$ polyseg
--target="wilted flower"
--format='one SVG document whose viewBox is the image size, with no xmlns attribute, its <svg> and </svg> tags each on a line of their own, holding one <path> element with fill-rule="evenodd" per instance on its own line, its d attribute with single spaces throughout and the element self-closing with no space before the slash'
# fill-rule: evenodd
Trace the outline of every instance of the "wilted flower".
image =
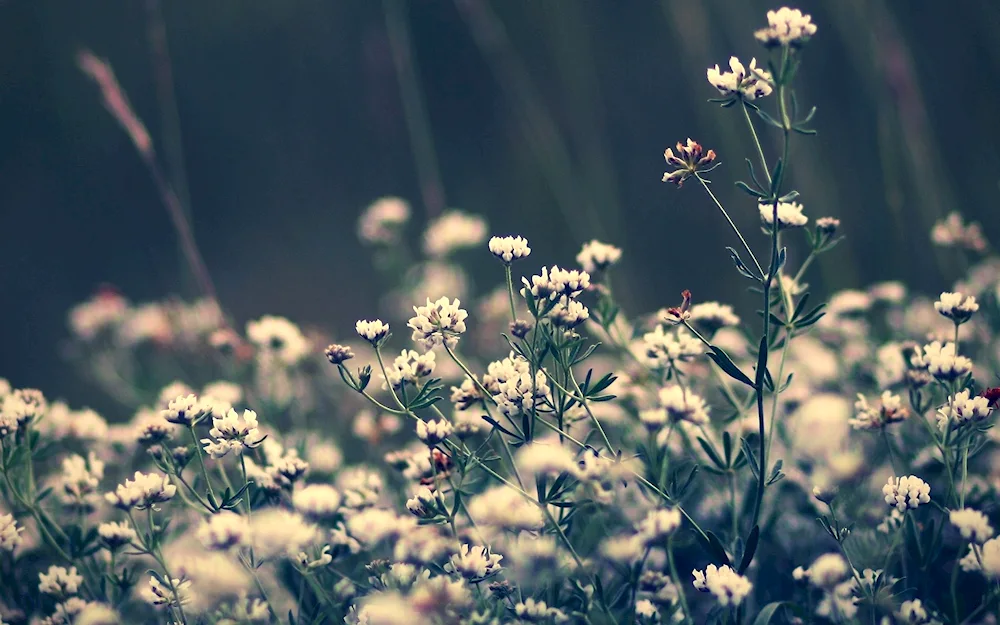
<svg viewBox="0 0 1000 625">
<path fill-rule="evenodd" d="M 674 167 L 674 171 L 665 172 L 661 182 L 673 182 L 680 188 L 685 180 L 699 171 L 703 172 L 708 171 L 707 166 L 715 160 L 717 154 L 712 150 L 704 151 L 701 145 L 689 138 L 685 144 L 678 142 L 676 146 L 677 154 L 675 155 L 673 150 L 669 148 L 665 151 L 664 156 L 668 166 Z"/>
<path fill-rule="evenodd" d="M 750 101 L 769 95 L 772 91 L 770 73 L 756 67 L 756 58 L 752 59 L 748 68 L 744 67 L 737 57 L 731 56 L 729 63 L 731 72 L 721 72 L 718 64 L 713 68 L 708 68 L 707 77 L 710 84 L 717 89 L 724 98 L 743 98 Z"/>
</svg>

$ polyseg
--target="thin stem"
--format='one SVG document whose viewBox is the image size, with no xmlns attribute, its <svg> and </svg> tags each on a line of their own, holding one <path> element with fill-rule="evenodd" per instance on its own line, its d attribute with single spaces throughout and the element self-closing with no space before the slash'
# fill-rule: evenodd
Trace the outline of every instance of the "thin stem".
<svg viewBox="0 0 1000 625">
<path fill-rule="evenodd" d="M 512 322 L 516 322 L 517 318 L 512 277 L 511 266 L 505 263 L 505 276 Z"/>
<path fill-rule="evenodd" d="M 697 172 L 694 175 L 702 185 L 705 190 L 722 213 L 748 253 L 758 271 L 758 275 L 764 276 L 764 272 L 760 264 L 755 255 L 738 228 L 732 220 L 729 214 L 712 191 L 705 180 Z"/>
<path fill-rule="evenodd" d="M 685 586 L 681 582 L 677 569 L 674 557 L 672 545 L 673 539 L 672 535 L 668 537 L 667 548 L 668 561 L 671 575 L 678 592 L 678 596 L 685 619 L 686 623 L 693 623 L 689 607 L 686 598 Z"/>
<path fill-rule="evenodd" d="M 969 448 L 971 444 L 971 440 L 963 444 L 962 461 L 962 472 L 961 485 L 959 493 L 959 509 L 964 509 L 965 496 L 966 490 L 966 484 L 968 476 L 968 464 Z"/>
<path fill-rule="evenodd" d="M 194 429 L 194 425 L 189 425 L 188 430 L 194 445 L 200 468 L 202 475 L 207 485 L 207 489 L 210 496 L 210 501 L 216 501 L 216 500 L 211 480 L 208 473 L 204 460 L 201 446 Z"/>
<path fill-rule="evenodd" d="M 749 115 L 749 105 L 743 100 L 742 105 L 744 116 L 750 131 L 766 176 L 768 183 L 772 182 L 770 172 L 757 134 L 755 128 Z"/>
<path fill-rule="evenodd" d="M 881 427 L 881 433 L 883 438 L 887 449 L 890 461 L 890 465 L 893 471 L 893 475 L 898 475 L 894 454 L 893 448 L 886 429 L 885 427 Z"/>
</svg>

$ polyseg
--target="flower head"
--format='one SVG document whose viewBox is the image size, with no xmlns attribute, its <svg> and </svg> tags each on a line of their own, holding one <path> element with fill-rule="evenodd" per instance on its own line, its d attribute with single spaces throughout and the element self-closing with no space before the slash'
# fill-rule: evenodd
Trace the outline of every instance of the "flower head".
<svg viewBox="0 0 1000 625">
<path fill-rule="evenodd" d="M 0 550 L 9 552 L 13 552 L 22 542 L 22 538 L 20 535 L 24 528 L 19 526 L 12 514 L 0 515 Z"/>
<path fill-rule="evenodd" d="M 584 270 L 592 274 L 596 272 L 603 271 L 619 261 L 622 254 L 622 250 L 612 245 L 606 244 L 596 240 L 592 240 L 586 243 L 576 257 L 577 261 Z"/>
<path fill-rule="evenodd" d="M 360 320 L 356 322 L 356 331 L 360 337 L 365 339 L 375 347 L 377 347 L 388 337 L 389 331 L 389 325 L 378 319 L 374 320 Z"/>
<path fill-rule="evenodd" d="M 257 414 L 251 410 L 244 410 L 242 416 L 235 409 L 230 409 L 226 414 L 221 416 L 213 415 L 213 426 L 208 433 L 216 440 L 208 439 L 202 439 L 205 451 L 215 458 L 222 458 L 230 452 L 240 455 L 247 449 L 254 449 L 262 443 L 265 437 L 258 429 Z"/>
<path fill-rule="evenodd" d="M 555 265 L 550 268 L 543 267 L 540 274 L 531 276 L 530 282 L 527 278 L 522 278 L 526 290 L 530 291 L 535 298 L 556 300 L 561 297 L 575 298 L 591 286 L 590 275 L 587 271 L 565 270 Z"/>
<path fill-rule="evenodd" d="M 777 208 L 778 224 L 778 229 L 781 230 L 789 228 L 802 227 L 808 222 L 808 218 L 802 213 L 803 208 L 802 204 L 795 202 L 778 202 Z M 774 204 L 770 203 L 762 204 L 758 206 L 762 225 L 766 231 L 770 232 L 774 219 Z"/>
<path fill-rule="evenodd" d="M 226 551 L 246 544 L 249 540 L 249 527 L 245 517 L 229 511 L 223 511 L 219 513 L 209 516 L 202 524 L 197 532 L 198 538 L 207 549 L 217 551 Z"/>
<path fill-rule="evenodd" d="M 708 411 L 704 399 L 690 391 L 678 385 L 661 388 L 658 394 L 659 403 L 666 411 L 668 417 L 674 421 L 687 421 L 696 425 L 704 425 L 709 422 Z"/>
<path fill-rule="evenodd" d="M 921 504 L 930 503 L 930 486 L 917 476 L 910 475 L 903 477 L 890 476 L 887 483 L 882 490 L 885 502 L 902 512 L 909 508 L 916 508 Z"/>
<path fill-rule="evenodd" d="M 772 91 L 770 72 L 756 68 L 756 58 L 752 59 L 748 68 L 744 67 L 737 57 L 733 56 L 729 62 L 731 72 L 721 72 L 718 64 L 713 68 L 707 68 L 707 77 L 710 84 L 717 89 L 724 98 L 742 98 L 751 101 L 769 95 Z"/>
<path fill-rule="evenodd" d="M 143 510 L 172 499 L 176 493 L 177 487 L 171 484 L 168 476 L 151 473 L 147 474 L 136 472 L 133 480 L 126 479 L 125 483 L 118 486 L 114 492 L 105 494 L 106 500 L 114 506 L 127 511 L 133 509 Z"/>
<path fill-rule="evenodd" d="M 116 550 L 137 540 L 137 535 L 135 531 L 128 523 L 122 522 L 107 522 L 98 525 L 98 534 L 110 550 Z"/>
<path fill-rule="evenodd" d="M 718 567 L 711 563 L 704 571 L 697 570 L 693 571 L 693 584 L 695 588 L 703 592 L 709 592 L 714 595 L 719 604 L 723 606 L 738 606 L 752 589 L 752 584 L 747 578 L 739 574 L 728 565 Z"/>
<path fill-rule="evenodd" d="M 459 335 L 466 331 L 465 319 L 469 316 L 467 311 L 461 308 L 459 299 L 451 300 L 444 296 L 433 302 L 427 299 L 425 306 L 413 306 L 415 316 L 410 318 L 407 324 L 413 331 L 411 339 L 428 351 L 436 345 L 444 344 L 449 348 L 453 348 L 457 345 Z"/>
<path fill-rule="evenodd" d="M 490 548 L 485 546 L 462 544 L 459 552 L 453 555 L 445 566 L 445 570 L 450 573 L 456 573 L 469 580 L 477 583 L 499 573 L 502 568 L 499 563 L 503 556 L 491 553 Z"/>
<path fill-rule="evenodd" d="M 506 264 L 510 265 L 513 261 L 530 256 L 531 249 L 528 245 L 528 241 L 524 237 L 518 236 L 508 236 L 502 237 L 494 236 L 489 241 L 488 246 L 491 253 Z"/>
<path fill-rule="evenodd" d="M 972 509 L 965 508 L 957 510 L 952 510 L 949 514 L 949 520 L 959 531 L 961 535 L 964 539 L 975 543 L 982 544 L 993 537 L 994 531 L 987 517 L 982 512 Z"/>
<path fill-rule="evenodd" d="M 974 296 L 965 297 L 962 293 L 948 292 L 942 292 L 939 300 L 934 303 L 935 310 L 943 316 L 951 320 L 957 325 L 967 322 L 979 308 L 979 306 Z"/>
<path fill-rule="evenodd" d="M 331 364 L 339 365 L 350 359 L 355 357 L 352 347 L 339 344 L 331 344 L 326 349 L 324 353 Z"/>
<path fill-rule="evenodd" d="M 388 245 L 395 243 L 399 238 L 400 231 L 410 218 L 410 206 L 406 201 L 397 197 L 383 197 L 367 207 L 359 220 L 358 227 L 358 234 L 362 241 L 369 243 Z"/>
<path fill-rule="evenodd" d="M 675 183 L 680 189 L 686 179 L 700 171 L 708 171 L 707 167 L 716 159 L 716 153 L 712 150 L 704 151 L 703 147 L 692 139 L 688 138 L 686 143 L 677 142 L 676 146 L 677 154 L 670 148 L 665 150 L 664 156 L 668 165 L 673 167 L 674 171 L 664 173 L 662 181 Z"/>
<path fill-rule="evenodd" d="M 877 430 L 889 424 L 905 420 L 908 415 L 907 409 L 903 406 L 901 397 L 893 394 L 889 391 L 884 391 L 881 396 L 880 404 L 876 406 L 870 405 L 865 397 L 859 393 L 855 404 L 856 416 L 848 422 L 855 430 Z"/>
<path fill-rule="evenodd" d="M 190 394 L 179 396 L 170 400 L 165 410 L 161 411 L 161 415 L 167 422 L 184 426 L 189 426 L 194 424 L 206 414 L 212 410 L 208 407 L 203 405 L 194 394 Z"/>
<path fill-rule="evenodd" d="M 451 423 L 443 419 L 426 422 L 421 420 L 417 422 L 416 431 L 418 439 L 430 447 L 436 446 L 446 439 L 453 431 L 453 427 Z"/>
<path fill-rule="evenodd" d="M 43 593 L 59 597 L 65 597 L 76 594 L 80 585 L 83 581 L 83 577 L 78 574 L 76 567 L 67 568 L 59 566 L 50 566 L 47 573 L 39 573 L 39 590 Z"/>
<path fill-rule="evenodd" d="M 799 47 L 805 44 L 817 31 L 816 25 L 811 22 L 811 16 L 803 14 L 800 10 L 783 7 L 775 11 L 767 11 L 768 26 L 755 32 L 755 38 L 767 47 L 791 45 L 793 47 Z"/>
<path fill-rule="evenodd" d="M 981 422 L 989 416 L 992 410 L 987 397 L 977 396 L 971 396 L 969 390 L 963 390 L 950 397 L 948 402 L 939 409 L 937 414 L 938 426 L 944 432 L 950 427 L 959 427 L 967 424 Z"/>
<path fill-rule="evenodd" d="M 680 510 L 676 507 L 650 511 L 646 516 L 635 528 L 643 541 L 649 546 L 654 546 L 665 539 L 681 526 L 682 518 Z"/>
</svg>

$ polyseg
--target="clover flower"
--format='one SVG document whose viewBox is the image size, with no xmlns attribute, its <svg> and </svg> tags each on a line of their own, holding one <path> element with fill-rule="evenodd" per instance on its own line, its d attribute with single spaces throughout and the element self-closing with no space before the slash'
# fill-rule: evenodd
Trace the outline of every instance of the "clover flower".
<svg viewBox="0 0 1000 625">
<path fill-rule="evenodd" d="M 658 369 L 676 369 L 679 364 L 686 362 L 704 353 L 704 348 L 701 342 L 689 332 L 682 329 L 666 332 L 662 325 L 657 325 L 652 332 L 647 333 L 642 336 L 641 348 L 649 366 Z"/>
<path fill-rule="evenodd" d="M 38 587 L 40 592 L 58 597 L 66 597 L 77 593 L 80 585 L 84 580 L 83 576 L 78 574 L 76 567 L 69 567 L 69 569 L 59 566 L 50 566 L 47 573 L 39 573 L 39 578 L 40 582 Z"/>
<path fill-rule="evenodd" d="M 113 551 L 130 544 L 138 539 L 135 530 L 128 523 L 122 522 L 107 522 L 101 523 L 98 527 L 98 534 L 111 551 Z"/>
<path fill-rule="evenodd" d="M 217 551 L 226 551 L 243 545 L 249 542 L 249 527 L 245 518 L 238 514 L 226 510 L 207 518 L 198 529 L 197 534 L 198 538 L 207 549 Z"/>
<path fill-rule="evenodd" d="M 20 546 L 23 540 L 20 535 L 24 528 L 18 526 L 17 522 L 12 514 L 0 515 L 0 551 L 12 552 Z"/>
<path fill-rule="evenodd" d="M 689 311 L 689 320 L 710 336 L 723 327 L 734 327 L 740 325 L 740 319 L 734 312 L 732 306 L 715 302 L 704 302 L 690 306 Z"/>
<path fill-rule="evenodd" d="M 536 623 L 552 622 L 556 623 L 560 623 L 568 621 L 568 616 L 557 608 L 548 606 L 544 601 L 537 601 L 532 598 L 528 598 L 514 606 L 515 613 L 519 619 L 527 622 Z"/>
<path fill-rule="evenodd" d="M 802 204 L 795 202 L 778 202 L 777 208 L 778 228 L 780 230 L 789 228 L 802 227 L 808 222 L 808 218 L 802 213 L 803 208 Z M 758 205 L 762 225 L 767 232 L 770 232 L 774 221 L 774 203 L 762 203 Z"/>
<path fill-rule="evenodd" d="M 556 300 L 561 297 L 574 298 L 591 287 L 590 274 L 584 271 L 562 269 L 555 264 L 551 268 L 543 267 L 540 274 L 531 276 L 530 281 L 526 278 L 521 279 L 526 288 L 535 298 Z"/>
<path fill-rule="evenodd" d="M 963 508 L 963 509 L 950 511 L 949 516 L 950 521 L 959 531 L 961 535 L 965 540 L 980 544 L 984 543 L 994 536 L 994 531 L 987 517 L 982 512 L 973 509 Z"/>
<path fill-rule="evenodd" d="M 574 453 L 559 443 L 558 439 L 553 437 L 545 440 L 536 440 L 528 444 L 521 446 L 516 455 L 516 463 L 522 473 L 529 476 L 540 476 L 544 475 L 557 476 L 563 473 L 574 474 L 577 468 L 577 463 Z"/>
<path fill-rule="evenodd" d="M 292 497 L 292 504 L 295 510 L 309 517 L 322 518 L 333 516 L 339 509 L 342 499 L 341 495 L 335 487 L 327 484 L 309 484 L 295 491 Z"/>
<path fill-rule="evenodd" d="M 904 513 L 908 508 L 916 508 L 921 504 L 930 503 L 930 486 L 918 477 L 911 475 L 903 477 L 890 476 L 887 483 L 882 490 L 885 502 Z"/>
<path fill-rule="evenodd" d="M 450 348 L 454 348 L 458 342 L 458 336 L 466 331 L 465 319 L 469 316 L 467 311 L 461 308 L 458 298 L 453 301 L 446 297 L 442 297 L 432 303 L 428 298 L 425 305 L 413 307 L 415 315 L 409 319 L 407 325 L 413 330 L 411 339 L 426 350 L 431 350 L 434 346 L 443 344 Z"/>
<path fill-rule="evenodd" d="M 0 405 L 0 414 L 10 425 L 11 431 L 15 431 L 39 419 L 47 413 L 48 405 L 44 395 L 38 389 L 17 389 L 5 397 Z"/>
<path fill-rule="evenodd" d="M 105 463 L 97 458 L 94 452 L 89 452 L 87 459 L 79 455 L 74 455 L 63 459 L 62 466 L 62 473 L 58 479 L 59 496 L 62 503 L 69 506 L 92 507 L 98 498 L 97 491 L 100 481 L 104 475 Z"/>
<path fill-rule="evenodd" d="M 708 410 L 703 398 L 678 385 L 673 385 L 659 390 L 658 395 L 659 405 L 665 409 L 669 418 L 675 422 L 680 421 L 687 421 L 696 425 L 704 425 L 709 423 Z"/>
<path fill-rule="evenodd" d="M 462 543 L 459 552 L 452 555 L 449 561 L 444 567 L 446 572 L 457 574 L 472 582 L 478 583 L 499 573 L 502 567 L 499 563 L 503 555 L 493 554 L 488 546 L 472 545 Z"/>
<path fill-rule="evenodd" d="M 704 151 L 703 147 L 692 139 L 688 138 L 686 143 L 678 142 L 675 147 L 677 151 L 676 156 L 671 148 L 665 150 L 664 155 L 667 165 L 675 169 L 663 174 L 662 182 L 672 182 L 680 188 L 689 177 L 698 173 L 710 171 L 709 165 L 716 159 L 716 153 L 712 150 Z"/>
<path fill-rule="evenodd" d="M 772 92 L 770 72 L 756 68 L 756 58 L 751 59 L 748 70 L 737 57 L 733 56 L 729 59 L 730 72 L 721 72 L 718 64 L 713 68 L 707 68 L 707 78 L 710 84 L 717 89 L 724 98 L 741 98 L 751 101 L 768 95 Z"/>
<path fill-rule="evenodd" d="M 176 578 L 170 580 L 170 584 L 165 584 L 155 576 L 149 576 L 149 586 L 139 591 L 140 598 L 154 606 L 171 608 L 188 604 L 192 599 L 191 580 L 182 581 Z"/>
<path fill-rule="evenodd" d="M 151 473 L 147 474 L 136 472 L 133 480 L 126 479 L 125 483 L 118 486 L 114 492 L 105 494 L 106 500 L 114 506 L 127 511 L 133 509 L 143 510 L 152 507 L 156 504 L 168 501 L 174 497 L 177 490 L 176 486 L 172 485 L 168 476 Z"/>
<path fill-rule="evenodd" d="M 989 416 L 992 410 L 987 397 L 977 396 L 971 396 L 970 391 L 966 389 L 955 394 L 938 410 L 937 415 L 938 426 L 941 431 L 945 431 L 950 427 L 959 427 L 971 423 L 981 422 Z"/>
<path fill-rule="evenodd" d="M 881 396 L 879 406 L 871 406 L 862 394 L 858 394 L 855 404 L 856 416 L 848 421 L 855 430 L 878 430 L 890 424 L 905 420 L 908 415 L 907 409 L 903 406 L 901 397 L 893 394 L 889 391 L 884 391 Z"/>
<path fill-rule="evenodd" d="M 664 540 L 680 527 L 682 520 L 681 512 L 677 507 L 653 510 L 648 513 L 644 519 L 637 524 L 636 530 L 641 539 L 648 546 L 654 546 Z"/>
<path fill-rule="evenodd" d="M 469 409 L 482 399 L 482 395 L 478 386 L 473 379 L 465 377 L 459 386 L 452 386 L 450 400 L 458 411 L 465 411 Z"/>
<path fill-rule="evenodd" d="M 496 486 L 488 489 L 472 498 L 468 503 L 468 513 L 477 523 L 498 529 L 535 531 L 541 529 L 545 524 L 544 516 L 537 506 L 528 501 L 520 494 L 511 489 L 504 486 Z"/>
<path fill-rule="evenodd" d="M 166 409 L 161 411 L 161 415 L 167 422 L 184 426 L 191 426 L 204 416 L 209 413 L 211 409 L 203 405 L 194 394 L 178 395 L 169 401 Z"/>
<path fill-rule="evenodd" d="M 931 239 L 936 245 L 946 247 L 956 247 L 980 253 L 986 251 L 988 244 L 982 231 L 981 225 L 977 223 L 965 224 L 961 215 L 957 212 L 952 212 L 946 218 L 935 223 L 931 231 Z"/>
<path fill-rule="evenodd" d="M 383 323 L 380 319 L 370 321 L 366 320 L 360 320 L 356 322 L 356 331 L 360 337 L 368 341 L 374 347 L 378 347 L 387 337 L 389 333 L 389 324 Z"/>
<path fill-rule="evenodd" d="M 432 351 L 421 354 L 413 350 L 403 349 L 400 356 L 396 357 L 392 366 L 386 370 L 387 381 L 393 388 L 398 389 L 405 383 L 416 385 L 420 379 L 428 376 L 434 371 L 436 354 Z"/>
<path fill-rule="evenodd" d="M 493 396 L 502 412 L 508 416 L 517 416 L 532 409 L 538 403 L 546 400 L 550 391 L 545 373 L 538 369 L 532 379 L 530 362 L 512 352 L 506 359 L 490 363 L 487 368 L 487 372 L 483 377 L 483 385 Z"/>
<path fill-rule="evenodd" d="M 851 573 L 847 562 L 840 554 L 828 553 L 818 557 L 809 568 L 804 570 L 799 567 L 793 573 L 794 579 L 808 579 L 811 584 L 822 589 L 831 590 L 843 581 Z"/>
<path fill-rule="evenodd" d="M 304 359 L 311 351 L 309 343 L 297 325 L 282 317 L 268 315 L 257 320 L 248 322 L 246 328 L 247 337 L 264 355 L 274 356 L 285 365 L 294 365 Z"/>
<path fill-rule="evenodd" d="M 352 347 L 339 344 L 330 344 L 324 352 L 324 354 L 332 365 L 339 365 L 350 359 L 355 357 Z"/>
<path fill-rule="evenodd" d="M 942 343 L 938 341 L 934 341 L 920 348 L 916 348 L 911 358 L 911 365 L 917 369 L 924 369 L 932 376 L 941 381 L 953 381 L 963 377 L 973 369 L 971 359 L 957 354 L 954 342 Z"/>
<path fill-rule="evenodd" d="M 901 602 L 900 608 L 896 614 L 897 618 L 904 624 L 909 625 L 940 625 L 940 621 L 933 620 L 924 607 L 920 599 L 914 599 Z"/>
<path fill-rule="evenodd" d="M 368 206 L 361 216 L 358 223 L 358 235 L 363 242 L 387 245 L 397 242 L 402 228 L 409 220 L 411 211 L 408 203 L 403 199 L 396 197 L 383 197 Z"/>
<path fill-rule="evenodd" d="M 752 589 L 752 583 L 745 577 L 739 574 L 728 565 L 719 567 L 711 563 L 704 571 L 694 569 L 693 574 L 694 579 L 693 584 L 696 589 L 703 592 L 710 592 L 721 606 L 739 606 Z"/>
<path fill-rule="evenodd" d="M 783 7 L 775 11 L 767 11 L 768 27 L 755 31 L 755 38 L 766 47 L 782 46 L 789 45 L 793 47 L 802 47 L 817 31 L 816 25 L 811 22 L 811 16 L 803 14 L 800 10 Z"/>
<path fill-rule="evenodd" d="M 407 509 L 416 517 L 422 519 L 432 518 L 437 516 L 440 504 L 438 499 L 436 493 L 425 487 L 421 487 L 414 496 L 407 500 L 406 505 Z"/>
<path fill-rule="evenodd" d="M 258 429 L 257 414 L 251 410 L 244 410 L 242 416 L 235 409 L 230 409 L 224 416 L 213 415 L 213 426 L 208 433 L 214 440 L 206 438 L 201 441 L 206 452 L 216 459 L 220 459 L 231 452 L 240 456 L 245 450 L 257 448 L 263 441 L 265 437 Z"/>
<path fill-rule="evenodd" d="M 416 427 L 416 432 L 418 439 L 425 443 L 428 447 L 433 447 L 439 444 L 452 434 L 453 428 L 451 423 L 443 419 L 435 421 L 418 421 Z"/>
<path fill-rule="evenodd" d="M 965 297 L 962 293 L 952 292 L 943 292 L 940 296 L 939 300 L 934 303 L 934 307 L 937 312 L 943 316 L 952 320 L 956 325 L 965 324 L 979 308 L 979 306 L 974 296 Z"/>
<path fill-rule="evenodd" d="M 591 274 L 605 270 L 620 260 L 622 254 L 622 250 L 612 245 L 603 243 L 597 240 L 592 240 L 586 243 L 576 257 L 577 263 L 587 272 Z"/>
<path fill-rule="evenodd" d="M 488 246 L 491 253 L 506 264 L 510 265 L 513 261 L 524 258 L 530 255 L 531 249 L 528 245 L 528 241 L 524 237 L 518 236 L 508 236 L 502 237 L 494 236 L 489 241 Z"/>
<path fill-rule="evenodd" d="M 586 321 L 590 316 L 588 308 L 577 300 L 572 299 L 565 297 L 561 297 L 557 302 L 550 312 L 549 316 L 553 324 L 559 327 L 569 330 L 575 328 Z"/>
<path fill-rule="evenodd" d="M 426 254 L 434 258 L 442 258 L 459 249 L 478 246 L 487 236 L 487 224 L 481 217 L 469 214 L 456 210 L 450 210 L 443 213 L 429 225 L 424 234 L 423 247 Z"/>
</svg>

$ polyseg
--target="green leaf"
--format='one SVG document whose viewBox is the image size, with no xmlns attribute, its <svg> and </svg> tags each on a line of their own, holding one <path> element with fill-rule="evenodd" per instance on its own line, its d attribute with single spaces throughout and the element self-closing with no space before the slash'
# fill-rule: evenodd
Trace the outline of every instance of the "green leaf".
<svg viewBox="0 0 1000 625">
<path fill-rule="evenodd" d="M 774 617 L 780 609 L 784 606 L 786 602 L 772 602 L 761 609 L 761 610 L 755 618 L 752 625 L 769 625 Z"/>
<path fill-rule="evenodd" d="M 712 345 L 707 355 L 711 359 L 728 375 L 732 378 L 752 388 L 754 387 L 754 382 L 740 370 L 726 353 L 719 347 Z"/>
<path fill-rule="evenodd" d="M 736 181 L 736 186 L 749 195 L 756 198 L 763 198 L 767 196 L 765 194 L 752 188 L 746 183 L 742 181 Z"/>
<path fill-rule="evenodd" d="M 778 192 L 780 188 L 781 181 L 784 165 L 782 159 L 778 158 L 775 164 L 771 176 L 771 181 L 770 196 L 774 198 L 778 197 Z"/>
<path fill-rule="evenodd" d="M 722 565 L 730 565 L 731 563 L 726 553 L 724 546 L 715 534 L 710 530 L 705 533 L 707 537 L 702 537 L 699 533 L 698 535 L 703 547 L 711 557 Z"/>
<path fill-rule="evenodd" d="M 704 438 L 699 436 L 697 439 L 699 443 L 716 467 L 720 469 L 725 469 L 726 465 L 722 460 L 709 442 Z"/>
<path fill-rule="evenodd" d="M 726 462 L 726 467 L 731 466 L 732 456 L 732 447 L 731 434 L 727 431 L 723 431 L 723 444 L 724 458 Z"/>
<path fill-rule="evenodd" d="M 755 280 L 759 282 L 763 282 L 763 278 L 754 272 L 743 263 L 737 251 L 731 247 L 727 247 L 733 261 L 739 273 L 745 277 Z"/>
<path fill-rule="evenodd" d="M 763 336 L 760 341 L 758 351 L 758 356 L 756 372 L 756 377 L 754 387 L 758 389 L 763 388 L 763 383 L 767 374 L 767 360 L 768 354 L 767 337 Z"/>
<path fill-rule="evenodd" d="M 746 545 L 737 572 L 742 575 L 747 569 L 751 563 L 758 545 L 759 540 L 760 530 L 758 525 L 754 525 L 746 540 Z"/>
</svg>

